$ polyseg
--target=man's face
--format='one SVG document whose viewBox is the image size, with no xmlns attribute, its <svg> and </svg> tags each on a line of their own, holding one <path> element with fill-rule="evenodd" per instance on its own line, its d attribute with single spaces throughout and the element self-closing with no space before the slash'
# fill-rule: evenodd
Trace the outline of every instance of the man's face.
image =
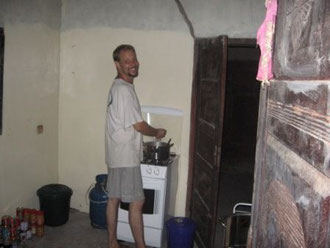
<svg viewBox="0 0 330 248">
<path fill-rule="evenodd" d="M 118 73 L 120 77 L 129 82 L 132 82 L 134 78 L 138 76 L 139 64 L 135 52 L 131 50 L 122 50 L 119 55 L 119 61 L 115 62 Z"/>
</svg>

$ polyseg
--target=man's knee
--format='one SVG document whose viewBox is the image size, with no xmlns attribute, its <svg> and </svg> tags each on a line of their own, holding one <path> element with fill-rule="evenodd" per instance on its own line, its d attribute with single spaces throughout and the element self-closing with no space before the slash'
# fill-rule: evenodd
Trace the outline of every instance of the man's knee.
<svg viewBox="0 0 330 248">
<path fill-rule="evenodd" d="M 121 199 L 115 198 L 109 198 L 107 202 L 107 207 L 110 208 L 117 208 L 119 206 L 120 200 Z"/>
<path fill-rule="evenodd" d="M 120 202 L 120 199 L 118 198 L 108 198 L 108 203 L 111 202 L 109 203 L 114 203 L 115 204 Z"/>
<path fill-rule="evenodd" d="M 135 210 L 142 210 L 145 200 L 141 200 L 139 201 L 134 201 L 129 204 L 130 209 Z"/>
</svg>

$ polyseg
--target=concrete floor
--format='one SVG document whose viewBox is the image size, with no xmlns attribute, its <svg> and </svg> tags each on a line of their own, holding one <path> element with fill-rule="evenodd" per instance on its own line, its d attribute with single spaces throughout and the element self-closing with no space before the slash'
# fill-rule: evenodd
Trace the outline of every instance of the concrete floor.
<svg viewBox="0 0 330 248">
<path fill-rule="evenodd" d="M 28 240 L 19 247 L 21 248 L 79 248 L 107 248 L 107 231 L 104 229 L 98 229 L 91 226 L 90 221 L 89 214 L 81 212 L 77 210 L 71 209 L 68 222 L 63 225 L 55 227 L 45 226 L 44 232 L 44 236 L 42 237 L 33 236 L 32 239 Z M 120 242 L 121 248 L 132 248 L 136 246 L 132 243 L 124 242 Z M 161 247 L 163 248 L 167 247 L 166 237 Z M 195 243 L 192 248 L 198 248 Z M 147 248 L 153 248 L 148 246 Z"/>
<path fill-rule="evenodd" d="M 70 210 L 70 216 L 68 222 L 65 224 L 57 227 L 53 227 L 45 226 L 45 233 L 43 237 L 39 237 L 33 236 L 31 240 L 27 240 L 23 247 L 26 248 L 79 248 L 107 248 L 107 231 L 104 229 L 97 229 L 92 227 L 90 223 L 89 215 L 87 213 L 83 213 L 76 210 Z M 121 243 L 122 247 L 134 247 L 134 244 L 128 243 Z"/>
</svg>

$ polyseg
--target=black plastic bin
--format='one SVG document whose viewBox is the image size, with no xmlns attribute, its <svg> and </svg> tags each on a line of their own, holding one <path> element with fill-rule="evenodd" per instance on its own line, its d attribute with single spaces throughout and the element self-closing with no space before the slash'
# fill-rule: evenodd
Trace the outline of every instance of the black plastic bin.
<svg viewBox="0 0 330 248">
<path fill-rule="evenodd" d="M 70 203 L 71 196 L 73 192 L 72 189 L 65 185 L 59 184 L 48 184 L 38 189 L 37 194 L 39 198 L 40 208 L 44 213 L 45 224 L 49 226 L 59 226 L 64 224 L 68 221 L 69 217 Z"/>
</svg>

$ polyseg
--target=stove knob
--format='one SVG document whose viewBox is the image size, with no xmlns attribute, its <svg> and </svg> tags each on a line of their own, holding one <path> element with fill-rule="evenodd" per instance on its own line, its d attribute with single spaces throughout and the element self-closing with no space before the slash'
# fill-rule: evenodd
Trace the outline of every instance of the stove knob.
<svg viewBox="0 0 330 248">
<path fill-rule="evenodd" d="M 152 170 L 149 166 L 146 170 L 147 174 L 151 174 L 152 172 Z"/>
<path fill-rule="evenodd" d="M 154 173 L 155 175 L 159 175 L 160 172 L 158 168 L 157 167 L 154 171 Z"/>
</svg>

